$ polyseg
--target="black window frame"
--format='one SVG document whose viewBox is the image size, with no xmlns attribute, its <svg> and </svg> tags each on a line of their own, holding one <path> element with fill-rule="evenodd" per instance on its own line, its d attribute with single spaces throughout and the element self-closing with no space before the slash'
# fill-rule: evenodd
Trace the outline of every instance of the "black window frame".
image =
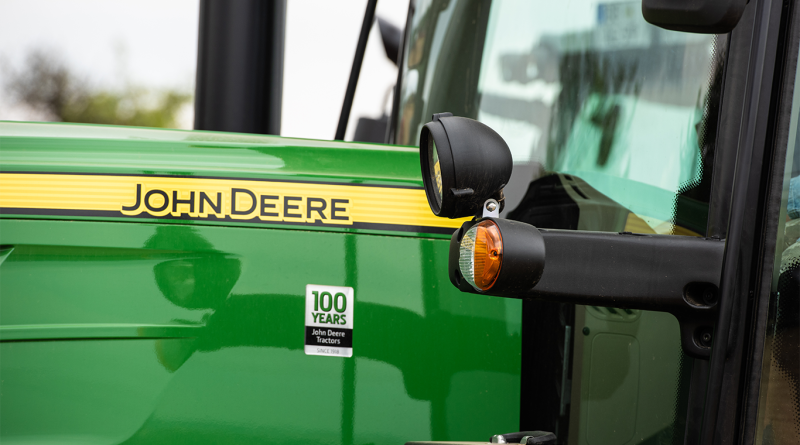
<svg viewBox="0 0 800 445">
<path fill-rule="evenodd" d="M 758 108 L 758 140 L 762 141 L 761 154 L 762 166 L 757 190 L 752 190 L 748 198 L 751 205 L 757 205 L 754 220 L 753 233 L 750 238 L 752 253 L 750 273 L 752 282 L 747 294 L 740 296 L 739 314 L 735 312 L 731 330 L 741 327 L 722 374 L 715 376 L 723 387 L 733 385 L 738 390 L 721 393 L 714 443 L 755 443 L 766 331 L 776 254 L 785 162 L 789 140 L 789 131 L 800 40 L 800 8 L 789 1 L 765 1 L 761 7 L 761 44 L 753 54 L 764 57 L 764 70 L 770 77 L 758 86 L 761 94 L 768 98 Z"/>
</svg>

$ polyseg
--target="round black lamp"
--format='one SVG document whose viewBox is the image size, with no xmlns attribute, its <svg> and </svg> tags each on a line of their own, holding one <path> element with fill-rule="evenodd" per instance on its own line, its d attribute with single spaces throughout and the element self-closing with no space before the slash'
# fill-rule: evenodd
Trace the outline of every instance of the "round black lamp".
<svg viewBox="0 0 800 445">
<path fill-rule="evenodd" d="M 502 189 L 507 184 L 511 174 L 513 163 L 510 150 L 502 137 L 489 127 L 475 120 L 454 116 L 450 113 L 433 114 L 433 119 L 422 128 L 420 138 L 420 160 L 424 185 L 430 207 L 434 214 L 440 217 L 455 218 L 480 215 L 484 202 L 489 199 L 494 199 L 502 203 Z"/>
</svg>

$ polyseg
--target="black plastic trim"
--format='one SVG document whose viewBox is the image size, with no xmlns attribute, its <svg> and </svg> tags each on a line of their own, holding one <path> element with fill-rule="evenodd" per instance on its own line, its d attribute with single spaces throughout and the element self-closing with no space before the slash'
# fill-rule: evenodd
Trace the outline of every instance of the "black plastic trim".
<svg viewBox="0 0 800 445">
<path fill-rule="evenodd" d="M 725 242 L 713 239 L 664 235 L 644 235 L 625 233 L 582 232 L 554 230 L 539 230 L 547 252 L 543 274 L 537 284 L 528 291 L 509 291 L 500 287 L 490 289 L 484 294 L 515 298 L 534 298 L 565 303 L 671 312 L 680 321 L 682 346 L 688 355 L 698 358 L 707 358 L 711 351 L 709 342 L 702 339 L 702 334 L 710 332 L 715 323 L 718 310 L 718 293 Z M 453 234 L 450 247 L 450 275 L 454 285 L 464 292 L 480 293 L 457 277 L 457 261 L 459 244 L 464 232 L 476 222 L 468 222 Z M 525 234 L 503 236 L 504 247 L 522 243 L 529 244 Z M 504 255 L 504 268 L 510 259 Z"/>
<path fill-rule="evenodd" d="M 774 82 L 773 98 L 777 103 L 772 145 L 774 153 L 769 177 L 770 181 L 762 224 L 764 228 L 761 243 L 762 258 L 759 273 L 760 281 L 752 303 L 748 322 L 745 367 L 742 378 L 743 398 L 740 408 L 742 420 L 742 443 L 751 443 L 755 440 L 759 398 L 761 388 L 765 341 L 770 303 L 773 296 L 771 292 L 773 275 L 780 259 L 780 251 L 776 252 L 777 247 L 780 213 L 787 154 L 790 144 L 789 135 L 796 74 L 800 44 L 800 9 L 791 2 L 784 2 L 781 29 L 779 41 L 780 60 L 776 63 L 776 78 L 781 80 Z"/>
<path fill-rule="evenodd" d="M 415 0 L 410 0 L 405 27 L 403 32 L 397 61 L 398 71 L 396 83 L 393 90 L 392 107 L 384 143 L 391 144 L 396 144 L 396 138 L 397 122 L 400 104 L 400 97 L 403 75 L 403 64 L 405 57 L 408 37 L 409 38 L 412 21 L 415 9 Z"/>
<path fill-rule="evenodd" d="M 452 150 L 445 130 L 440 121 L 436 119 L 425 125 L 421 131 L 419 152 L 420 158 L 421 173 L 428 203 L 433 213 L 438 216 L 449 216 L 455 211 L 455 200 L 449 196 L 451 189 L 455 187 L 455 169 Z M 441 203 L 437 203 L 433 195 L 433 177 L 431 179 L 428 153 L 432 148 L 430 138 L 435 141 L 439 159 L 442 183 L 442 196 Z"/>
<path fill-rule="evenodd" d="M 714 166 L 706 235 L 710 237 L 726 238 L 730 212 L 730 202 L 736 164 L 736 155 L 740 134 L 739 127 L 744 114 L 744 101 L 753 23 L 753 7 L 748 7 L 740 23 L 727 39 L 727 56 L 725 60 L 723 87 L 719 108 L 719 120 L 717 124 L 717 139 L 715 145 Z"/>
<path fill-rule="evenodd" d="M 740 132 L 736 160 L 723 272 L 720 284 L 720 300 L 719 317 L 715 329 L 702 431 L 699 442 L 710 445 L 734 443 L 742 440 L 738 412 L 743 396 L 740 379 L 743 369 L 746 319 L 750 300 L 758 285 L 758 274 L 763 226 L 760 221 L 766 190 L 772 147 L 768 147 L 774 114 L 772 96 L 777 46 L 781 20 L 781 1 L 757 1 L 753 0 L 747 7 L 754 14 L 752 39 L 746 76 L 744 114 L 736 128 Z"/>
<path fill-rule="evenodd" d="M 360 72 L 370 31 L 374 22 L 375 12 L 377 0 L 368 0 L 360 33 L 345 95 L 334 140 L 344 140 L 345 135 Z"/>
<path fill-rule="evenodd" d="M 717 309 L 717 292 L 722 266 L 722 257 L 725 243 L 719 240 L 665 235 L 645 235 L 541 230 L 547 251 L 546 265 L 541 281 L 524 296 L 571 303 L 670 312 L 680 321 L 682 346 L 688 355 L 698 358 L 707 358 L 711 350 L 698 339 L 698 334 L 714 325 Z M 704 299 L 703 295 L 711 292 L 711 296 Z"/>
<path fill-rule="evenodd" d="M 666 29 L 685 32 L 712 34 L 728 33 L 737 25 L 742 15 L 748 0 L 642 0 L 642 12 L 644 17 L 649 23 Z"/>
</svg>

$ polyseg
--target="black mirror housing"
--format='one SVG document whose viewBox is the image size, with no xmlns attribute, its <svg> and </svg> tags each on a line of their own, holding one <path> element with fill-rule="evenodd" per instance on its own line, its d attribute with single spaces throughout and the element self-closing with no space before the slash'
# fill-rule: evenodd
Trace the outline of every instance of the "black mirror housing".
<svg viewBox="0 0 800 445">
<path fill-rule="evenodd" d="M 433 120 L 422 128 L 420 138 L 420 160 L 426 193 L 430 207 L 434 214 L 441 217 L 458 218 L 479 214 L 485 201 L 492 198 L 502 201 L 500 193 L 510 178 L 513 162 L 510 150 L 502 137 L 489 127 L 475 120 L 453 116 L 449 113 L 433 115 Z"/>
<path fill-rule="evenodd" d="M 642 0 L 642 13 L 645 20 L 654 25 L 666 29 L 685 32 L 708 34 L 724 34 L 730 32 L 738 23 L 749 0 Z"/>
</svg>

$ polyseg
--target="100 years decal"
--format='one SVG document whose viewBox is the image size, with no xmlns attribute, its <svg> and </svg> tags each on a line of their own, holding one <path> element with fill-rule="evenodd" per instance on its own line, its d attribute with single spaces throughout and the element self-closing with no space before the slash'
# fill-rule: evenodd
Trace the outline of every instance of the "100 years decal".
<svg viewBox="0 0 800 445">
<path fill-rule="evenodd" d="M 305 333 L 305 353 L 309 355 L 324 355 L 331 356 L 352 357 L 353 351 L 352 343 L 353 331 L 353 315 L 354 295 L 352 287 L 347 287 L 316 285 L 308 284 L 306 288 Z"/>
</svg>

